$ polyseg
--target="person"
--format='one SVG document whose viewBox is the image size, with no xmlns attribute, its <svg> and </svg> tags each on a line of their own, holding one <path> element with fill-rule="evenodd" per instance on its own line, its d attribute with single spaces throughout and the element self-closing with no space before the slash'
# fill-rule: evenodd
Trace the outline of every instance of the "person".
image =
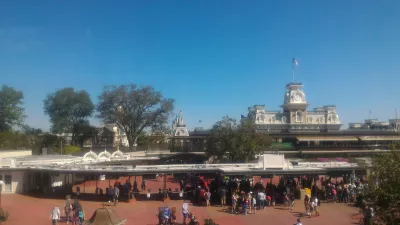
<svg viewBox="0 0 400 225">
<path fill-rule="evenodd" d="M 114 199 L 114 205 L 116 208 L 117 205 L 120 192 L 119 188 L 117 187 L 115 187 L 114 192 L 113 201 Z"/>
<path fill-rule="evenodd" d="M 76 186 L 76 195 L 79 196 L 80 194 L 80 187 L 78 186 Z"/>
<path fill-rule="evenodd" d="M 309 215 L 310 217 L 310 212 L 309 214 L 310 208 L 310 199 L 308 195 L 305 195 L 304 202 L 305 209 L 306 213 L 306 215 Z"/>
<path fill-rule="evenodd" d="M 71 215 L 72 205 L 71 200 L 68 196 L 65 202 L 64 209 L 66 221 L 67 225 L 71 219 Z"/>
<path fill-rule="evenodd" d="M 291 194 L 290 197 L 290 210 L 294 210 L 293 209 L 295 203 L 295 199 L 294 194 Z"/>
<path fill-rule="evenodd" d="M 163 215 L 164 217 L 164 222 L 167 223 L 168 223 L 169 220 L 171 215 L 171 211 L 167 206 L 166 208 L 165 206 Z"/>
<path fill-rule="evenodd" d="M 143 179 L 142 182 L 141 187 L 143 192 L 144 190 L 145 192 L 146 186 L 146 180 Z"/>
<path fill-rule="evenodd" d="M 258 198 L 257 200 L 258 202 L 257 201 L 260 211 L 261 209 L 264 210 L 266 198 L 265 193 L 263 191 L 259 191 L 257 195 L 258 195 L 257 198 Z"/>
<path fill-rule="evenodd" d="M 85 215 L 83 207 L 82 207 L 79 209 L 78 218 L 79 225 L 82 225 L 84 220 L 85 220 Z"/>
<path fill-rule="evenodd" d="M 374 212 L 373 208 L 369 205 L 368 205 L 366 210 L 365 211 L 364 220 L 364 224 L 367 225 L 372 225 L 373 223 L 374 216 Z"/>
<path fill-rule="evenodd" d="M 226 191 L 225 187 L 221 187 L 219 192 L 220 192 L 221 207 L 225 207 L 226 201 Z"/>
<path fill-rule="evenodd" d="M 211 194 L 207 188 L 205 195 L 206 205 L 206 207 L 210 207 L 210 202 Z"/>
<path fill-rule="evenodd" d="M 72 223 L 73 225 L 77 225 L 78 224 L 79 216 L 79 212 L 81 207 L 79 206 L 75 207 L 73 207 L 73 214 Z"/>
<path fill-rule="evenodd" d="M 57 225 L 58 222 L 60 218 L 60 209 L 58 207 L 54 206 L 52 210 L 51 209 L 50 218 L 52 221 L 52 225 Z"/>
<path fill-rule="evenodd" d="M 317 197 L 315 197 L 312 203 L 312 206 L 315 212 L 315 215 L 318 216 L 319 216 L 318 203 L 319 202 Z"/>
<path fill-rule="evenodd" d="M 295 225 L 302 225 L 300 217 L 299 219 L 298 217 L 297 222 Z"/>
<path fill-rule="evenodd" d="M 232 191 L 232 202 L 231 200 L 232 204 L 232 213 L 236 213 L 237 199 L 237 197 L 234 191 Z"/>
<path fill-rule="evenodd" d="M 189 214 L 189 205 L 185 200 L 182 205 L 183 222 L 183 224 L 186 224 L 186 220 Z"/>
<path fill-rule="evenodd" d="M 255 214 L 256 212 L 256 205 L 257 207 L 256 202 L 256 197 L 254 193 L 252 196 L 252 202 L 251 200 L 252 205 L 251 208 L 252 206 L 251 210 L 252 208 L 252 213 Z"/>
</svg>

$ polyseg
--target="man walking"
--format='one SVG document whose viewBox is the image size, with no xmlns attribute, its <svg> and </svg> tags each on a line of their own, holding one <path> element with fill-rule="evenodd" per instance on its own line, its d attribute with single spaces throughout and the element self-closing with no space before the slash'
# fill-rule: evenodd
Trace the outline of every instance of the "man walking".
<svg viewBox="0 0 400 225">
<path fill-rule="evenodd" d="M 115 208 L 117 205 L 120 192 L 119 188 L 117 187 L 115 187 L 114 192 L 114 197 L 113 195 L 114 203 Z"/>
<path fill-rule="evenodd" d="M 186 219 L 188 218 L 189 212 L 189 205 L 185 200 L 182 205 L 183 222 L 184 225 L 186 225 Z"/>
<path fill-rule="evenodd" d="M 221 187 L 219 191 L 221 204 L 221 207 L 225 207 L 226 203 L 226 191 L 225 187 Z"/>
</svg>

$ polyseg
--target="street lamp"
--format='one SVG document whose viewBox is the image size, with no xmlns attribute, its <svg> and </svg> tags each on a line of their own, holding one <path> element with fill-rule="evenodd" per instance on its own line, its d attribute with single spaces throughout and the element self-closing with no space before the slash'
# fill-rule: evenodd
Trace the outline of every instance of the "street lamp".
<svg viewBox="0 0 400 225">
<path fill-rule="evenodd" d="M 0 210 L 1 208 L 1 195 L 3 187 L 4 183 L 5 184 L 3 180 L 0 180 Z"/>
</svg>

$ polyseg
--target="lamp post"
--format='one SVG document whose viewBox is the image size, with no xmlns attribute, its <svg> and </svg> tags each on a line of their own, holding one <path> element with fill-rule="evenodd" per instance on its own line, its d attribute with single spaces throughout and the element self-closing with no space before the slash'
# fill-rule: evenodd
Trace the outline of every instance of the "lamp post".
<svg viewBox="0 0 400 225">
<path fill-rule="evenodd" d="M 0 210 L 1 208 L 1 196 L 4 183 L 5 184 L 3 180 L 0 180 Z"/>
</svg>

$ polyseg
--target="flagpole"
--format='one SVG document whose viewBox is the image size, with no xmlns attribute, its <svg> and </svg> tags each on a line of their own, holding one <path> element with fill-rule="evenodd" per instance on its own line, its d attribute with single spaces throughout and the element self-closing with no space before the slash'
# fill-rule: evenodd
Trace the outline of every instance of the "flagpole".
<svg viewBox="0 0 400 225">
<path fill-rule="evenodd" d="M 293 57 L 292 62 L 292 82 L 296 81 L 295 80 L 295 76 L 294 67 L 294 62 L 295 64 L 294 59 Z"/>
</svg>

